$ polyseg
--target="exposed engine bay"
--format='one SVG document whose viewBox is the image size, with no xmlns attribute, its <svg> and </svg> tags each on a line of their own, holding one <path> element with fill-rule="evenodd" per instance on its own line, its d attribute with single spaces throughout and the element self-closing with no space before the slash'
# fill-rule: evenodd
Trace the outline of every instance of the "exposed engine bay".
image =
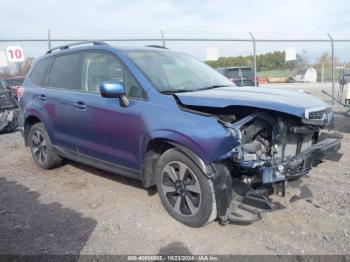
<svg viewBox="0 0 350 262">
<path fill-rule="evenodd" d="M 312 167 L 320 162 L 329 155 L 337 151 L 340 147 L 340 140 L 342 136 L 336 133 L 323 132 L 320 130 L 330 123 L 323 124 L 321 121 L 317 124 L 316 120 L 312 118 L 312 125 L 304 122 L 300 119 L 279 114 L 269 114 L 265 112 L 256 112 L 239 119 L 234 115 L 220 117 L 220 122 L 237 138 L 239 143 L 231 152 L 231 165 L 228 163 L 233 182 L 234 192 L 241 193 L 241 198 L 232 201 L 230 208 L 228 218 L 234 221 L 238 221 L 242 220 L 242 212 L 236 212 L 239 206 L 241 210 L 250 211 L 254 214 L 260 214 L 255 210 L 251 210 L 251 205 L 247 205 L 248 201 L 254 206 L 254 202 L 259 205 L 263 204 L 263 208 L 272 209 L 277 208 L 268 197 L 269 194 L 275 193 L 281 196 L 285 196 L 285 181 L 292 180 L 307 174 Z M 254 218 L 259 220 L 259 215 Z"/>
<path fill-rule="evenodd" d="M 281 196 L 285 196 L 285 189 L 286 181 L 296 179 L 308 173 L 312 167 L 316 165 L 329 156 L 333 154 L 340 149 L 342 134 L 327 131 L 333 125 L 333 116 L 331 111 L 327 109 L 321 112 L 315 111 L 311 113 L 304 119 L 278 112 L 241 107 L 233 110 L 227 108 L 218 114 L 217 109 L 200 108 L 200 113 L 204 113 L 217 118 L 219 123 L 227 130 L 228 135 L 237 139 L 237 144 L 229 153 L 222 157 L 221 162 L 229 171 L 229 176 L 218 182 L 217 190 L 228 185 L 232 185 L 232 194 L 227 190 L 219 194 L 227 194 L 219 205 L 227 205 L 225 213 L 219 214 L 221 221 L 250 222 L 259 219 L 261 210 L 272 210 L 279 207 L 267 197 L 274 193 Z M 189 110 L 198 112 L 198 108 L 193 108 Z M 245 213 L 254 215 L 244 215 Z"/>
<path fill-rule="evenodd" d="M 224 126 L 238 138 L 239 145 L 232 150 L 232 158 L 233 162 L 232 169 L 232 173 L 234 177 L 241 176 L 245 182 L 252 184 L 261 182 L 264 184 L 274 183 L 298 177 L 307 174 L 313 165 L 317 164 L 317 161 L 322 159 L 315 159 L 309 163 L 303 156 L 313 149 L 313 147 L 326 139 L 330 142 L 333 139 L 336 143 L 342 136 L 334 133 L 327 133 L 320 131 L 323 127 L 319 125 L 304 124 L 300 119 L 281 115 L 274 116 L 264 112 L 257 112 L 248 115 L 238 120 L 232 115 L 228 121 L 227 116 L 221 117 L 220 120 Z"/>
<path fill-rule="evenodd" d="M 263 184 L 272 183 L 284 180 L 286 174 L 288 177 L 295 176 L 299 176 L 305 174 L 308 170 L 305 169 L 299 172 L 297 170 L 285 172 L 285 166 L 280 164 L 285 161 L 294 158 L 308 149 L 314 144 L 318 142 L 320 127 L 308 125 L 303 125 L 296 119 L 291 118 L 273 117 L 265 113 L 253 113 L 235 122 L 227 123 L 226 121 L 224 124 L 226 128 L 233 129 L 239 140 L 239 146 L 235 147 L 232 152 L 233 166 L 233 173 L 245 176 L 245 181 L 252 183 L 259 180 L 253 176 L 261 174 Z M 272 171 L 272 167 L 278 167 Z"/>
</svg>

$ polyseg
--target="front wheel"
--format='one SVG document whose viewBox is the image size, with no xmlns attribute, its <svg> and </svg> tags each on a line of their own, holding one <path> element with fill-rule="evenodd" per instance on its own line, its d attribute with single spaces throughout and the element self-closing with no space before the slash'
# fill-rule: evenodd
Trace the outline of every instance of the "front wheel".
<svg viewBox="0 0 350 262">
<path fill-rule="evenodd" d="M 181 152 L 176 149 L 170 149 L 161 155 L 156 168 L 156 183 L 159 195 L 163 205 L 171 216 L 182 223 L 192 227 L 200 227 L 210 222 L 216 218 L 216 204 L 212 181 L 206 177 L 196 164 L 191 159 Z"/>
</svg>

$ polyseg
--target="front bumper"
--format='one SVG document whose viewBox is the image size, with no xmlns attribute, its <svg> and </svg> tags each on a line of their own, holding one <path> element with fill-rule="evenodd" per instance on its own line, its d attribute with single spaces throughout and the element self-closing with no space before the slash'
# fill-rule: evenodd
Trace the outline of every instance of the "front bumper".
<svg viewBox="0 0 350 262">
<path fill-rule="evenodd" d="M 280 161 L 276 160 L 273 165 L 258 167 L 258 171 L 261 175 L 261 186 L 253 189 L 251 186 L 238 179 L 232 180 L 231 174 L 224 168 L 225 164 L 215 164 L 215 170 L 217 175 L 213 177 L 214 187 L 216 198 L 217 209 L 219 220 L 223 223 L 231 222 L 246 223 L 250 223 L 260 219 L 260 212 L 269 211 L 283 207 L 278 203 L 272 201 L 268 196 L 274 193 L 284 196 L 285 190 L 285 181 L 297 178 L 307 174 L 311 168 L 319 163 L 323 160 L 328 158 L 336 153 L 341 148 L 341 141 L 343 136 L 339 133 L 323 133 L 318 142 L 306 150 L 294 157 Z"/>
<path fill-rule="evenodd" d="M 263 184 L 271 184 L 279 182 L 286 180 L 293 179 L 307 174 L 311 168 L 319 163 L 323 160 L 328 158 L 336 153 L 341 147 L 342 134 L 334 132 L 335 133 L 323 133 L 318 142 L 306 150 L 302 152 L 296 156 L 288 159 L 283 160 L 276 160 L 275 164 L 271 166 L 265 166 L 260 168 L 260 172 L 262 176 L 262 180 Z"/>
</svg>

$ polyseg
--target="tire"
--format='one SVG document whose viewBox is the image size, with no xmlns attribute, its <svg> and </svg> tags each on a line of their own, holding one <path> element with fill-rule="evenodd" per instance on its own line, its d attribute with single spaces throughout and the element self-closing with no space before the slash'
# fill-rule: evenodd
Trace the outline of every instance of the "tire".
<svg viewBox="0 0 350 262">
<path fill-rule="evenodd" d="M 200 227 L 205 225 L 215 219 L 217 215 L 215 196 L 212 181 L 206 177 L 193 160 L 177 149 L 169 149 L 161 155 L 157 163 L 156 170 L 156 183 L 158 192 L 162 203 L 169 214 L 178 221 L 190 227 Z"/>
<path fill-rule="evenodd" d="M 45 169 L 50 169 L 54 168 L 58 166 L 62 163 L 63 159 L 54 152 L 53 149 L 52 144 L 45 127 L 42 123 L 35 123 L 31 128 L 29 134 L 29 143 L 32 156 L 35 161 L 40 168 Z"/>
</svg>

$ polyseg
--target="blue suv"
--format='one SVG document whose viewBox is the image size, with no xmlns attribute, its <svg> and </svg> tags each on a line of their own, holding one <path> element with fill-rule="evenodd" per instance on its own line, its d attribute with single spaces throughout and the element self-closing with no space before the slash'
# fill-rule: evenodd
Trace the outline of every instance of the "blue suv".
<svg viewBox="0 0 350 262">
<path fill-rule="evenodd" d="M 20 100 L 20 124 L 26 147 L 30 147 L 33 158 L 41 168 L 50 169 L 59 166 L 65 158 L 140 180 L 145 187 L 156 186 L 163 205 L 170 215 L 188 226 L 199 227 L 217 218 L 221 223 L 232 222 L 250 223 L 259 219 L 261 210 L 271 210 L 279 207 L 278 203 L 270 201 L 269 195 L 273 193 L 284 196 L 286 181 L 304 176 L 315 165 L 336 152 L 340 148 L 342 135 L 328 131 L 333 122 L 333 113 L 327 104 L 309 94 L 276 89 L 248 87 L 243 89 L 232 85 L 228 79 L 200 61 L 188 55 L 158 47 L 113 47 L 103 42 L 83 42 L 51 49 L 35 62 L 24 83 L 24 93 Z"/>
</svg>

